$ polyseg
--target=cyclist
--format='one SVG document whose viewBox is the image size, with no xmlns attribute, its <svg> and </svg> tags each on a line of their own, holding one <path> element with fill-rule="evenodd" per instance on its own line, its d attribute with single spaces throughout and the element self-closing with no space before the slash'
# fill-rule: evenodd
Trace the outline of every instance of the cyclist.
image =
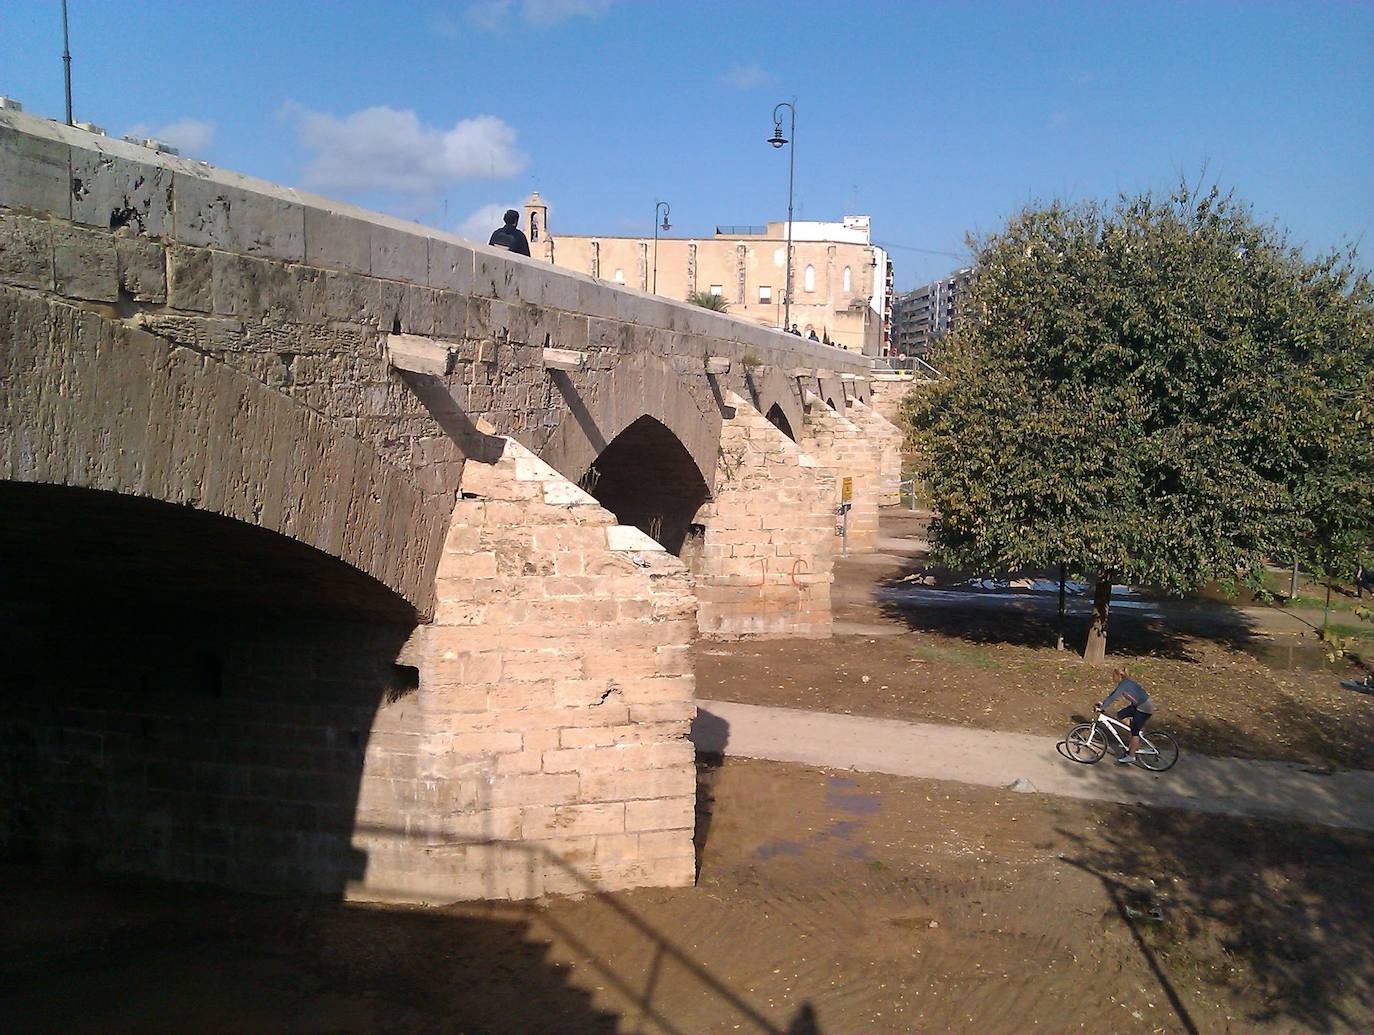
<svg viewBox="0 0 1374 1035">
<path fill-rule="evenodd" d="M 1149 695 L 1138 682 L 1130 678 L 1125 667 L 1121 666 L 1114 670 L 1113 674 L 1116 684 L 1112 692 L 1096 707 L 1100 711 L 1107 711 L 1119 699 L 1126 700 L 1126 706 L 1117 714 L 1117 718 L 1124 722 L 1129 720 L 1131 734 L 1126 752 L 1117 758 L 1117 763 L 1130 764 L 1135 763 L 1135 755 L 1139 742 L 1139 734 L 1152 715 L 1154 707 Z"/>
</svg>

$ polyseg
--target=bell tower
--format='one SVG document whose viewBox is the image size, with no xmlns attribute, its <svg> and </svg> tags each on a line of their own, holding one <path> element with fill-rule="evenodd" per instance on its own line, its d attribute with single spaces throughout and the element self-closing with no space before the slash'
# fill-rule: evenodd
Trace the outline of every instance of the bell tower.
<svg viewBox="0 0 1374 1035">
<path fill-rule="evenodd" d="M 532 256 L 552 261 L 552 240 L 549 234 L 547 224 L 547 206 L 536 189 L 525 201 L 523 205 L 526 233 L 531 249 Z"/>
</svg>

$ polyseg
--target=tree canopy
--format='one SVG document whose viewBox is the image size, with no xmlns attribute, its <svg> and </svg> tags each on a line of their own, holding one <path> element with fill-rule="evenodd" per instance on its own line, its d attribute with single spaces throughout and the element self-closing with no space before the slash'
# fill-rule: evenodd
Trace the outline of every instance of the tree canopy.
<svg viewBox="0 0 1374 1035">
<path fill-rule="evenodd" d="M 1182 188 L 1170 195 L 1123 198 L 1114 206 L 1052 204 L 1020 212 L 1003 230 L 974 243 L 975 270 L 955 329 L 943 343 L 938 363 L 948 377 L 913 394 L 904 411 L 937 517 L 932 530 L 937 556 L 949 563 L 990 572 L 1067 564 L 1099 582 L 1094 628 L 1086 653 L 1099 661 L 1105 648 L 1107 594 L 1113 582 L 1131 582 L 1183 593 L 1208 580 L 1257 575 L 1265 555 L 1340 563 L 1366 548 L 1374 515 L 1374 292 L 1348 256 L 1308 261 L 1276 229 L 1255 220 L 1247 207 L 1215 190 L 1199 195 Z"/>
</svg>

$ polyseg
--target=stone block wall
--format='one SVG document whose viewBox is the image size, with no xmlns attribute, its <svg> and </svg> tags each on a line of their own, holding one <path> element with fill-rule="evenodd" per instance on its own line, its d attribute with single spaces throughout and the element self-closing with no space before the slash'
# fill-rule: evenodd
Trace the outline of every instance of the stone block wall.
<svg viewBox="0 0 1374 1035">
<path fill-rule="evenodd" d="M 850 509 L 847 517 L 845 551 L 872 550 L 876 545 L 878 530 L 878 496 L 880 461 L 879 448 L 860 428 L 812 394 L 807 394 L 805 430 L 800 443 L 803 449 L 834 474 L 836 486 L 832 507 L 836 528 L 842 521 L 835 511 L 842 501 L 844 480 L 849 478 L 851 491 Z M 841 550 L 840 537 L 836 534 L 836 551 Z"/>
<path fill-rule="evenodd" d="M 742 397 L 728 392 L 723 399 L 730 414 L 723 422 L 715 495 L 697 517 L 706 530 L 697 550 L 688 559 L 697 581 L 699 628 L 703 634 L 722 639 L 754 637 L 825 637 L 831 632 L 830 585 L 832 581 L 835 483 L 833 473 L 813 460 Z"/>
<path fill-rule="evenodd" d="M 506 438 L 495 465 L 469 463 L 440 566 L 436 617 L 405 653 L 420 670 L 416 693 L 383 706 L 377 718 L 359 798 L 359 844 L 368 859 L 366 875 L 352 887 L 357 896 L 430 899 L 531 897 L 546 893 L 693 882 L 694 768 L 688 728 L 696 707 L 689 648 L 696 632 L 696 602 L 683 564 L 635 528 L 616 525 L 609 513 L 518 444 Z"/>
<path fill-rule="evenodd" d="M 900 483 L 902 476 L 902 464 L 904 433 L 881 415 L 860 401 L 856 400 L 851 402 L 846 411 L 847 418 L 860 429 L 877 449 L 879 467 L 878 472 L 878 506 L 896 506 L 900 501 Z"/>
<path fill-rule="evenodd" d="M 912 374 L 894 373 L 874 373 L 870 385 L 870 396 L 868 403 L 872 409 L 894 426 L 901 427 L 900 412 L 901 404 L 916 382 Z"/>
</svg>

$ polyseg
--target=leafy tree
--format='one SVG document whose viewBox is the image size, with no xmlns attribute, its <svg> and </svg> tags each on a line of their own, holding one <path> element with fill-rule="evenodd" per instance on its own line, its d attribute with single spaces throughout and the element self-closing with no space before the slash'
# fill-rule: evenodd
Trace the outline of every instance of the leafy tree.
<svg viewBox="0 0 1374 1035">
<path fill-rule="evenodd" d="M 686 301 L 704 308 L 719 312 L 727 312 L 729 303 L 722 295 L 706 291 L 697 291 L 689 293 Z"/>
<path fill-rule="evenodd" d="M 1210 579 L 1257 578 L 1265 555 L 1291 557 L 1297 542 L 1342 558 L 1374 523 L 1372 391 L 1374 387 L 1374 293 L 1347 257 L 1308 262 L 1273 227 L 1256 222 L 1246 207 L 1215 191 L 1199 196 L 1183 188 L 1170 195 L 1124 198 L 1109 210 L 1092 204 L 1026 209 L 999 232 L 972 243 L 977 261 L 958 328 L 941 343 L 943 380 L 920 387 L 909 399 L 904 414 L 938 515 L 932 531 L 938 556 L 948 563 L 992 572 L 1064 563 L 1095 580 L 1093 618 L 1083 656 L 1100 665 L 1105 655 L 1111 586 L 1120 581 L 1185 592 Z"/>
</svg>

